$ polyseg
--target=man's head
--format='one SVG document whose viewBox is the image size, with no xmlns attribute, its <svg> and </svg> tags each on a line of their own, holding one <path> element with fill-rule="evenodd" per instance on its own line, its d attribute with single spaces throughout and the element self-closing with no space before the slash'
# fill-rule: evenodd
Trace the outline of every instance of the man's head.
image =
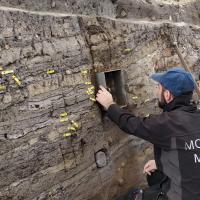
<svg viewBox="0 0 200 200">
<path fill-rule="evenodd" d="M 162 109 L 166 104 L 168 104 L 178 97 L 185 94 L 190 94 L 194 91 L 195 87 L 195 82 L 192 76 L 192 74 L 184 70 L 184 69 L 180 67 L 177 67 L 173 68 L 164 73 L 156 73 L 151 76 L 151 78 L 157 82 L 158 82 L 157 90 L 157 94 L 159 101 L 159 105 Z"/>
</svg>

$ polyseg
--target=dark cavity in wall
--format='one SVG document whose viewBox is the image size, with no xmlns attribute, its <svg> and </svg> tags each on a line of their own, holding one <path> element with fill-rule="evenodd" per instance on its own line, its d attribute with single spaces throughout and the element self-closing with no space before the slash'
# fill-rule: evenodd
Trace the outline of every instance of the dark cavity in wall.
<svg viewBox="0 0 200 200">
<path fill-rule="evenodd" d="M 114 70 L 116 71 L 111 71 L 101 72 L 97 73 L 96 78 L 97 76 L 97 82 L 98 86 L 101 85 L 105 87 L 106 89 L 110 91 L 113 96 L 114 101 L 119 105 L 122 106 L 126 106 L 127 102 L 126 98 L 126 94 L 124 84 L 125 86 L 124 74 L 122 70 Z"/>
</svg>

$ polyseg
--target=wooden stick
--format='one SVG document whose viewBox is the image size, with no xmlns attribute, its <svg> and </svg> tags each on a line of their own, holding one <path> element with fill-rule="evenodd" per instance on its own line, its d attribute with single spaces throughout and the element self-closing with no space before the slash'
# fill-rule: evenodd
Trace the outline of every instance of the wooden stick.
<svg viewBox="0 0 200 200">
<path fill-rule="evenodd" d="M 182 64 L 186 71 L 190 72 L 192 75 L 192 73 L 184 59 L 178 47 L 177 42 L 176 43 L 173 37 L 172 42 L 172 43 L 177 53 L 179 58 L 180 58 Z M 200 90 L 197 83 L 195 79 L 194 78 L 195 84 L 195 89 L 198 96 L 199 99 L 200 97 Z"/>
</svg>

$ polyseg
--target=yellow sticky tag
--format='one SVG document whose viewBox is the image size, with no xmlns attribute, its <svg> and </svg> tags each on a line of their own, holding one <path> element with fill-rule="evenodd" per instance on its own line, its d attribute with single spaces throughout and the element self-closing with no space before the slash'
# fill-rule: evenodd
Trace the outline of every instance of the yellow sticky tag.
<svg viewBox="0 0 200 200">
<path fill-rule="evenodd" d="M 132 98 L 133 100 L 137 100 L 139 98 L 137 96 L 133 96 Z"/>
<path fill-rule="evenodd" d="M 3 71 L 3 67 L 1 65 L 0 67 L 0 71 Z"/>
<path fill-rule="evenodd" d="M 60 121 L 62 123 L 68 121 L 68 118 L 61 118 Z"/>
<path fill-rule="evenodd" d="M 147 99 L 143 102 L 146 103 L 150 101 L 150 99 Z"/>
<path fill-rule="evenodd" d="M 69 137 L 73 135 L 70 133 L 64 133 L 63 136 L 65 137 Z"/>
<path fill-rule="evenodd" d="M 96 88 L 94 86 L 90 86 L 92 87 L 88 88 L 88 90 L 94 90 Z"/>
<path fill-rule="evenodd" d="M 85 82 L 86 85 L 91 85 L 93 83 L 89 82 Z"/>
<path fill-rule="evenodd" d="M 21 85 L 21 81 L 14 75 L 12 75 L 12 77 L 18 85 Z"/>
<path fill-rule="evenodd" d="M 74 127 L 78 129 L 79 127 L 78 123 L 77 123 L 72 120 L 71 123 L 72 123 Z"/>
<path fill-rule="evenodd" d="M 2 75 L 13 74 L 14 72 L 14 70 L 6 70 L 1 72 Z"/>
<path fill-rule="evenodd" d="M 96 102 L 96 99 L 92 97 L 90 97 L 90 100 Z"/>
<path fill-rule="evenodd" d="M 95 94 L 94 93 L 95 88 L 96 87 L 92 86 L 91 87 L 87 89 L 86 93 L 89 95 Z"/>
<path fill-rule="evenodd" d="M 94 91 L 86 91 L 87 94 L 90 95 L 94 94 Z"/>
<path fill-rule="evenodd" d="M 72 127 L 68 127 L 68 130 L 75 131 L 76 131 L 76 128 Z"/>
<path fill-rule="evenodd" d="M 86 69 L 82 69 L 84 70 L 81 70 L 82 75 L 85 76 L 88 74 L 88 70 Z"/>
<path fill-rule="evenodd" d="M 68 116 L 68 113 L 66 112 L 63 113 L 62 114 L 61 112 L 60 117 L 64 117 Z"/>
<path fill-rule="evenodd" d="M 6 88 L 6 86 L 2 85 L 0 85 L 0 91 L 4 91 Z"/>
<path fill-rule="evenodd" d="M 57 72 L 54 70 L 47 70 L 47 74 L 55 74 Z"/>
<path fill-rule="evenodd" d="M 124 53 L 129 53 L 133 51 L 133 49 L 128 48 L 124 50 Z"/>
</svg>

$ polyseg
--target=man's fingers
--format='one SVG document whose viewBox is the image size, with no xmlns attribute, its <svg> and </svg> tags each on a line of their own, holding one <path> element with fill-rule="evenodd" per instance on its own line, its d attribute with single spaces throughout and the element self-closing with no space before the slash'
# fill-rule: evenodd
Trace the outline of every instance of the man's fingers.
<svg viewBox="0 0 200 200">
<path fill-rule="evenodd" d="M 98 93 L 96 96 L 96 100 L 100 100 L 100 97 Z"/>
<path fill-rule="evenodd" d="M 151 170 L 148 168 L 147 167 L 144 171 L 145 171 L 146 174 L 147 172 Z"/>
<path fill-rule="evenodd" d="M 150 166 L 149 163 L 146 163 L 144 167 L 144 171 L 146 171 L 149 167 Z"/>
<path fill-rule="evenodd" d="M 150 175 L 152 174 L 150 173 L 153 173 L 157 168 L 155 162 L 155 160 L 151 160 L 147 162 L 144 166 L 143 173 Z"/>
<path fill-rule="evenodd" d="M 149 166 L 148 171 L 152 171 L 154 169 L 153 166 Z"/>
<path fill-rule="evenodd" d="M 146 174 L 151 175 L 151 171 L 150 170 L 146 170 L 142 173 Z"/>
<path fill-rule="evenodd" d="M 149 171 L 147 167 L 145 169 L 144 167 L 143 173 L 147 173 Z"/>
<path fill-rule="evenodd" d="M 97 95 L 96 100 L 97 101 L 100 103 L 100 99 Z"/>
<path fill-rule="evenodd" d="M 98 96 L 102 96 L 104 94 L 101 92 L 99 92 L 95 95 Z"/>
<path fill-rule="evenodd" d="M 149 165 L 148 165 L 144 167 L 143 173 L 148 173 L 149 175 L 150 172 L 154 172 L 155 170 L 153 166 Z"/>
<path fill-rule="evenodd" d="M 151 175 L 151 172 L 147 172 L 148 175 Z"/>
<path fill-rule="evenodd" d="M 152 175 L 150 174 L 154 171 L 150 171 L 148 170 L 143 173 L 145 174 Z"/>
<path fill-rule="evenodd" d="M 108 91 L 101 85 L 98 87 L 103 91 Z"/>
<path fill-rule="evenodd" d="M 102 90 L 98 90 L 98 93 L 96 94 L 100 94 L 104 92 Z"/>
</svg>

